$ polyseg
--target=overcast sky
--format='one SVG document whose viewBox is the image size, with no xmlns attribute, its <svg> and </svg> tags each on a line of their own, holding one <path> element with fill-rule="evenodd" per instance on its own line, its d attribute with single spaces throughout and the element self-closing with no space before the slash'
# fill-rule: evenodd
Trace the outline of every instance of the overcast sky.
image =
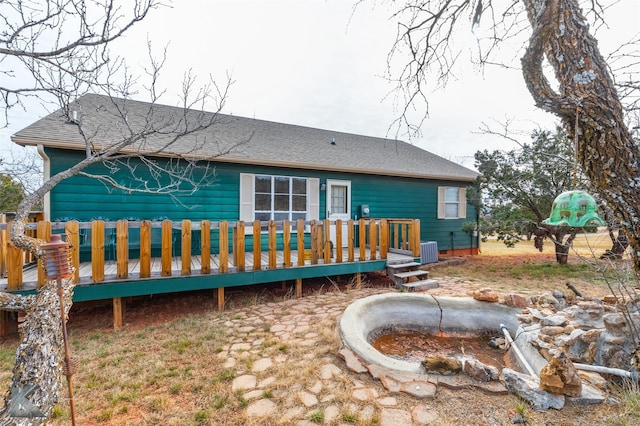
<svg viewBox="0 0 640 426">
<path fill-rule="evenodd" d="M 228 71 L 234 81 L 224 112 L 241 116 L 380 137 L 395 137 L 388 129 L 397 115 L 392 96 L 386 96 L 393 87 L 384 78 L 388 53 L 395 38 L 395 23 L 389 20 L 390 11 L 383 6 L 373 7 L 368 2 L 353 10 L 353 0 L 224 1 L 212 0 L 175 0 L 173 6 L 154 11 L 113 47 L 113 51 L 126 57 L 132 70 L 146 65 L 146 39 L 151 40 L 155 51 L 159 52 L 168 44 L 168 59 L 160 82 L 167 90 L 163 103 L 175 104 L 183 73 L 189 68 L 204 81 L 210 73 L 217 81 L 223 81 Z M 422 148 L 469 167 L 473 167 L 473 154 L 480 149 L 510 148 L 506 141 L 494 136 L 475 134 L 483 121 L 517 119 L 521 129 L 530 130 L 538 126 L 551 129 L 556 121 L 551 115 L 536 110 L 519 71 L 487 69 L 482 76 L 463 56 L 456 78 L 443 90 L 433 93 L 430 99 L 429 118 L 422 127 L 422 137 L 410 141 Z M 640 0 L 622 0 L 622 4 L 612 10 L 612 30 L 598 34 L 603 54 L 621 41 L 629 38 L 640 28 Z M 0 133 L 5 145 L 9 136 L 47 112 L 35 106 L 27 112 L 13 111 L 11 126 Z M 135 98 L 146 100 L 144 92 Z"/>
</svg>

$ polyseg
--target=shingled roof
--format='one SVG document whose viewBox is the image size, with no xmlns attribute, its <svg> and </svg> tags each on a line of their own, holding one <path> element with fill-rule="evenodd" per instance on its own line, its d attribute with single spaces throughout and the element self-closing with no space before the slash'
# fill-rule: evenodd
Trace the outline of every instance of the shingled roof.
<svg viewBox="0 0 640 426">
<path fill-rule="evenodd" d="M 84 134 L 91 142 L 94 149 L 103 149 L 113 143 L 149 127 L 152 122 L 154 131 L 129 149 L 154 153 L 164 151 L 159 155 L 168 156 L 184 155 L 191 158 L 212 159 L 216 161 L 249 164 L 256 164 L 301 169 L 325 170 L 396 176 L 451 180 L 468 182 L 476 178 L 476 172 L 403 141 L 365 136 L 221 114 L 205 113 L 190 110 L 185 116 L 182 108 L 111 98 L 101 95 L 89 94 L 80 98 L 70 105 L 69 111 L 76 111 Z M 19 145 L 42 145 L 47 147 L 85 151 L 85 142 L 76 125 L 69 123 L 62 111 L 57 111 L 37 121 L 13 135 L 12 140 Z M 189 123 L 195 123 L 199 120 L 214 120 L 214 124 L 203 130 L 199 130 L 181 138 L 167 149 L 162 149 L 175 133 L 175 129 L 185 124 L 184 117 L 188 117 Z M 233 146 L 229 153 L 219 155 Z"/>
</svg>

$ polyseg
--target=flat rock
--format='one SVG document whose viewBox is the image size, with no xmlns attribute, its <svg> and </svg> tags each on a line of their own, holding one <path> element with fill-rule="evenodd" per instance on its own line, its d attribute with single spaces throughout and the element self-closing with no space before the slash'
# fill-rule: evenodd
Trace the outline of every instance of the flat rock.
<svg viewBox="0 0 640 426">
<path fill-rule="evenodd" d="M 267 370 L 273 366 L 273 361 L 269 358 L 263 358 L 254 362 L 251 368 L 252 372 L 262 372 Z"/>
<path fill-rule="evenodd" d="M 576 397 L 567 397 L 567 399 L 570 403 L 578 405 L 585 405 L 600 404 L 605 402 L 607 398 L 600 390 L 593 386 L 589 384 L 583 383 L 582 388 L 582 392 L 580 396 Z"/>
<path fill-rule="evenodd" d="M 529 301 L 528 298 L 518 294 L 507 294 L 504 298 L 504 303 L 505 305 L 524 309 L 525 308 L 529 305 Z"/>
<path fill-rule="evenodd" d="M 483 288 L 473 292 L 473 298 L 479 301 L 492 302 L 497 302 L 499 298 L 498 293 L 494 291 L 489 288 Z"/>
<path fill-rule="evenodd" d="M 256 388 L 257 380 L 256 376 L 250 375 L 243 375 L 234 379 L 232 383 L 232 391 L 234 392 L 240 390 L 244 390 L 252 389 Z"/>
<path fill-rule="evenodd" d="M 376 399 L 379 396 L 377 391 L 375 389 L 371 388 L 357 388 L 352 391 L 352 396 L 356 399 L 362 401 L 367 401 Z"/>
<path fill-rule="evenodd" d="M 419 405 L 412 408 L 411 413 L 413 421 L 419 425 L 427 425 L 431 424 L 437 420 L 438 414 L 433 410 L 426 406 L 422 405 Z"/>
<path fill-rule="evenodd" d="M 411 425 L 412 423 L 412 417 L 410 412 L 403 410 L 399 409 L 383 408 L 380 415 L 380 426 L 388 426 Z"/>
<path fill-rule="evenodd" d="M 435 397 L 436 391 L 437 389 L 435 385 L 429 382 L 423 382 L 418 381 L 414 382 L 401 384 L 400 391 L 408 394 L 414 397 L 419 398 L 431 398 Z"/>
<path fill-rule="evenodd" d="M 252 417 L 260 417 L 267 416 L 275 412 L 278 406 L 272 401 L 268 399 L 262 399 L 249 405 L 246 412 L 247 416 Z"/>
<path fill-rule="evenodd" d="M 357 356 L 350 350 L 346 348 L 344 348 L 339 351 L 339 355 L 343 358 L 346 364 L 347 368 L 354 372 L 359 373 L 363 373 L 367 372 L 367 368 L 363 365 Z"/>
<path fill-rule="evenodd" d="M 434 375 L 436 379 L 436 386 L 442 386 L 446 388 L 454 390 L 471 388 L 475 385 L 473 379 L 463 375 L 445 376 L 440 376 Z"/>
<path fill-rule="evenodd" d="M 509 393 L 508 389 L 506 387 L 502 382 L 498 381 L 492 381 L 490 382 L 485 382 L 477 383 L 473 386 L 481 391 L 487 394 L 498 395 L 505 395 Z"/>
<path fill-rule="evenodd" d="M 334 376 L 338 376 L 342 374 L 342 372 L 339 367 L 333 364 L 329 363 L 322 366 L 320 369 L 321 378 L 324 380 L 329 380 L 333 378 Z"/>
<path fill-rule="evenodd" d="M 503 375 L 507 389 L 511 392 L 516 394 L 529 403 L 535 411 L 543 412 L 548 410 L 550 407 L 558 410 L 563 408 L 565 403 L 565 399 L 564 395 L 558 395 L 550 393 L 539 388 L 539 383 L 532 377 L 507 368 L 503 368 Z"/>
</svg>

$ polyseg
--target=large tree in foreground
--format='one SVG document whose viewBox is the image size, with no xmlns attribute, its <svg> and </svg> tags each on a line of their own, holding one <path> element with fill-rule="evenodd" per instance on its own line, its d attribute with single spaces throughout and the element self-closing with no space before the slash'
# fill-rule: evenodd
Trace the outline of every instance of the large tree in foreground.
<svg viewBox="0 0 640 426">
<path fill-rule="evenodd" d="M 499 62 L 504 66 L 510 66 L 502 55 L 508 50 L 521 57 L 521 67 L 524 80 L 537 106 L 557 116 L 568 135 L 576 144 L 577 158 L 593 189 L 612 210 L 629 238 L 636 269 L 640 273 L 640 153 L 625 120 L 625 114 L 637 110 L 639 89 L 638 72 L 638 39 L 622 44 L 614 56 L 603 57 L 591 30 L 606 23 L 605 2 L 591 0 L 582 2 L 593 23 L 591 28 L 578 0 L 525 0 L 513 1 L 491 0 L 409 0 L 393 17 L 399 21 L 397 38 L 392 57 L 407 54 L 409 59 L 395 74 L 393 67 L 390 72 L 405 95 L 405 112 L 419 100 L 425 100 L 432 80 L 444 85 L 451 75 L 454 65 L 459 61 L 461 51 L 455 47 L 456 37 L 474 30 L 479 35 L 477 60 L 483 64 Z M 516 42 L 524 33 L 527 37 L 519 52 Z M 405 114 L 399 119 L 410 123 Z"/>
<path fill-rule="evenodd" d="M 196 152 L 211 138 L 210 129 L 225 101 L 230 81 L 220 87 L 211 81 L 200 88 L 195 88 L 195 78 L 187 72 L 180 95 L 180 108 L 169 113 L 158 102 L 163 92 L 156 84 L 166 56 L 150 57 L 145 86 L 129 75 L 123 60 L 110 55 L 109 46 L 156 7 L 155 0 L 44 0 L 26 1 L 0 1 L 0 72 L 3 76 L 0 84 L 1 106 L 6 125 L 10 108 L 23 109 L 33 100 L 57 109 L 58 118 L 68 123 L 85 143 L 85 157 L 79 163 L 49 178 L 36 188 L 19 204 L 10 235 L 13 244 L 32 253 L 38 259 L 42 258 L 44 240 L 31 238 L 24 233 L 30 210 L 61 181 L 75 175 L 91 177 L 130 192 L 140 191 L 166 195 L 187 194 L 213 181 L 214 174 L 207 160 L 230 150 L 215 152 L 209 150 L 209 158 L 194 158 L 185 153 Z M 69 278 L 59 284 L 50 280 L 33 296 L 21 296 L 0 291 L 0 310 L 26 311 L 21 342 L 16 352 L 16 361 L 0 413 L 0 424 L 33 425 L 43 423 L 61 398 L 63 365 L 68 361 L 64 351 L 60 299 L 64 300 L 64 315 L 68 315 L 75 285 Z M 107 105 L 93 106 L 111 114 L 111 130 L 92 125 L 90 106 L 74 103 L 75 98 L 90 92 L 106 95 Z M 130 171 L 130 185 L 114 181 L 109 174 L 89 174 L 86 168 L 99 162 L 111 170 Z M 146 111 L 131 113 L 128 99 L 140 85 L 148 90 Z M 137 175 L 141 166 L 148 169 L 148 175 L 158 177 L 154 182 L 144 181 Z M 176 161 L 157 160 L 158 156 L 172 156 Z M 139 49 L 151 52 L 150 45 Z"/>
</svg>

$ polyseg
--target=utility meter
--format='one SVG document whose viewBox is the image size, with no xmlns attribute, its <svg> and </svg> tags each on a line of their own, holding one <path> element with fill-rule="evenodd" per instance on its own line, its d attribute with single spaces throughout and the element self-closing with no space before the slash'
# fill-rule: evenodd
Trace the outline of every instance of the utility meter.
<svg viewBox="0 0 640 426">
<path fill-rule="evenodd" d="M 365 218 L 371 217 L 370 216 L 370 209 L 368 204 L 362 204 L 360 207 L 360 217 Z"/>
</svg>

